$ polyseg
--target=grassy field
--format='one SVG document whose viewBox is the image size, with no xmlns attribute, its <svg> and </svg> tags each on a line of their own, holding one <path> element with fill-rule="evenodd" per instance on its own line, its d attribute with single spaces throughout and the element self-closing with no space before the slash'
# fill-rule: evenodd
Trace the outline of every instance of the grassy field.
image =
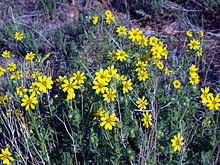
<svg viewBox="0 0 220 165">
<path fill-rule="evenodd" d="M 220 99 L 220 41 L 219 28 L 220 1 L 206 0 L 190 1 L 137 0 L 125 1 L 115 0 L 89 0 L 85 1 L 75 0 L 42 0 L 38 1 L 18 0 L 0 2 L 0 150 L 0 164 L 68 165 L 77 164 L 116 164 L 120 165 L 135 164 L 178 164 L 205 164 L 216 165 L 220 163 L 220 128 L 219 121 Z"/>
</svg>

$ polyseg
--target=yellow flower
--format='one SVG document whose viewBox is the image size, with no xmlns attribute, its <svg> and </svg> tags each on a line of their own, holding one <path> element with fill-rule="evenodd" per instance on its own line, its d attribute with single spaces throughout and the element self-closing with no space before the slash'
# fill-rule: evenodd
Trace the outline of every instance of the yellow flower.
<svg viewBox="0 0 220 165">
<path fill-rule="evenodd" d="M 51 81 L 52 77 L 48 77 L 45 75 L 43 76 L 39 76 L 38 80 L 41 82 L 38 83 L 39 89 L 39 90 L 43 92 L 43 93 L 47 93 L 47 89 L 52 89 L 52 86 L 51 86 L 53 83 L 52 79 Z"/>
<path fill-rule="evenodd" d="M 162 70 L 164 66 L 163 62 L 159 61 L 158 60 L 156 64 L 159 69 Z"/>
<path fill-rule="evenodd" d="M 146 128 L 148 128 L 150 123 L 151 126 L 152 124 L 151 120 L 152 122 L 152 116 L 147 110 L 146 115 L 143 113 L 144 118 L 143 118 L 140 120 L 144 122 L 143 125 L 144 127 L 146 124 Z"/>
<path fill-rule="evenodd" d="M 197 74 L 194 72 L 198 71 L 198 68 L 196 68 L 196 65 L 192 64 L 190 68 L 189 67 L 190 71 L 190 75 L 192 76 L 193 74 Z"/>
<path fill-rule="evenodd" d="M 60 90 L 62 88 L 62 84 L 65 82 L 63 82 L 66 77 L 67 76 L 61 77 L 63 76 L 58 76 L 60 77 L 56 79 L 57 83 L 56 84 L 57 87 L 58 85 Z"/>
<path fill-rule="evenodd" d="M 105 12 L 106 16 L 111 15 L 112 15 L 111 11 L 108 10 Z"/>
<path fill-rule="evenodd" d="M 174 87 L 176 88 L 180 88 L 181 84 L 180 81 L 176 80 L 173 82 Z"/>
<path fill-rule="evenodd" d="M 29 92 L 34 92 L 32 93 L 40 95 L 40 93 L 39 86 L 40 86 L 38 82 L 32 82 L 32 86 L 30 86 Z"/>
<path fill-rule="evenodd" d="M 147 98 L 146 100 L 144 95 L 141 100 L 140 98 L 138 98 L 140 99 L 135 102 L 137 103 L 139 108 L 142 110 L 142 109 L 146 109 L 146 105 L 148 105 Z"/>
<path fill-rule="evenodd" d="M 209 101 L 212 95 L 213 97 L 213 93 L 209 93 L 209 87 L 205 87 L 205 91 L 202 87 L 201 90 L 203 94 L 201 95 L 202 101 L 204 104 L 208 103 L 208 99 Z"/>
<path fill-rule="evenodd" d="M 46 60 L 48 58 L 50 58 L 48 57 L 52 54 L 49 52 L 50 53 L 46 54 L 42 61 Z"/>
<path fill-rule="evenodd" d="M 73 79 L 76 80 L 77 84 L 79 85 L 84 83 L 84 80 L 82 80 L 87 78 L 84 76 L 85 74 L 83 71 L 80 75 L 80 71 L 77 71 L 77 75 L 76 73 L 73 73 Z"/>
<path fill-rule="evenodd" d="M 23 37 L 23 33 L 17 32 L 16 31 L 15 37 L 17 40 L 21 40 Z"/>
<path fill-rule="evenodd" d="M 112 130 L 112 126 L 116 126 L 116 122 L 118 119 L 119 118 L 115 117 L 115 113 L 113 113 L 109 118 L 109 114 L 107 113 L 106 112 L 104 117 L 101 117 L 102 124 L 101 122 L 100 126 L 102 126 L 100 127 L 105 126 L 104 129 L 107 130 Z"/>
<path fill-rule="evenodd" d="M 137 39 L 139 45 L 141 45 L 143 47 L 148 45 L 147 42 L 148 42 L 147 37 L 146 38 L 144 34 L 143 36 L 140 36 L 139 39 Z"/>
<path fill-rule="evenodd" d="M 119 36 L 122 35 L 126 35 L 125 31 L 126 31 L 128 30 L 124 27 L 120 26 L 121 27 L 118 27 L 116 32 L 120 33 L 119 34 Z"/>
<path fill-rule="evenodd" d="M 108 78 L 110 79 L 116 77 L 120 78 L 118 77 L 120 77 L 118 73 L 117 75 L 117 69 L 114 69 L 114 65 L 112 65 L 112 66 L 107 68 L 108 74 Z"/>
<path fill-rule="evenodd" d="M 98 20 L 98 16 L 96 14 L 93 18 L 93 25 L 97 24 Z"/>
<path fill-rule="evenodd" d="M 130 160 L 133 161 L 134 160 L 134 156 L 132 156 L 134 155 L 130 156 Z"/>
<path fill-rule="evenodd" d="M 111 81 L 110 80 L 109 77 L 108 70 L 103 70 L 101 67 L 99 71 L 99 72 L 94 73 L 96 74 L 95 80 L 101 79 L 107 82 Z"/>
<path fill-rule="evenodd" d="M 27 53 L 27 55 L 25 57 L 26 60 L 29 61 L 34 59 L 35 55 L 33 52 L 29 52 L 31 53 Z"/>
<path fill-rule="evenodd" d="M 109 84 L 108 83 L 102 79 L 99 78 L 98 81 L 93 80 L 95 81 L 93 81 L 94 86 L 92 88 L 96 90 L 96 94 L 99 94 L 100 92 L 103 93 L 109 88 L 105 87 Z"/>
<path fill-rule="evenodd" d="M 64 83 L 60 86 L 62 86 L 64 92 L 68 91 L 66 92 L 74 91 L 74 89 L 78 89 L 80 87 L 78 86 L 77 85 L 77 81 L 74 81 L 73 83 L 74 78 L 72 77 L 71 76 L 70 80 L 64 80 Z"/>
<path fill-rule="evenodd" d="M 108 93 L 103 95 L 104 99 L 104 101 L 110 102 L 110 100 L 113 101 L 115 100 L 116 94 L 115 96 L 116 90 L 112 90 L 111 88 L 109 89 L 108 90 L 107 88 L 106 93 Z"/>
<path fill-rule="evenodd" d="M 76 95 L 75 94 L 74 90 L 75 89 L 71 90 L 68 92 L 67 99 L 65 100 L 70 100 L 74 99 Z"/>
<path fill-rule="evenodd" d="M 127 77 L 123 75 L 122 74 L 120 78 L 121 82 L 126 81 Z"/>
<path fill-rule="evenodd" d="M 130 36 L 129 37 L 130 40 L 131 38 L 133 43 L 134 41 L 139 39 L 141 36 L 140 34 L 144 33 L 141 31 L 139 31 L 139 28 L 134 29 L 132 26 L 132 31 L 130 31 L 128 32 Z"/>
<path fill-rule="evenodd" d="M 213 110 L 215 108 L 217 110 L 218 110 L 220 105 L 220 100 L 219 95 L 218 93 L 214 99 L 213 95 L 209 97 L 211 98 L 208 100 L 207 108 L 208 106 L 209 108 L 209 110 Z"/>
<path fill-rule="evenodd" d="M 27 92 L 28 91 L 22 84 L 22 86 L 18 88 L 17 86 L 17 94 L 21 96 L 23 96 L 23 92 Z"/>
<path fill-rule="evenodd" d="M 112 17 L 112 15 L 107 15 L 106 19 L 106 23 L 111 24 L 111 21 L 115 22 L 115 17 Z"/>
<path fill-rule="evenodd" d="M 36 73 L 34 70 L 34 74 L 32 74 L 33 79 L 35 79 L 35 80 L 39 79 L 39 78 L 42 73 L 42 72 L 37 71 Z"/>
<path fill-rule="evenodd" d="M 170 73 L 174 73 L 173 72 L 172 70 L 168 70 L 167 66 L 165 69 L 165 75 L 166 73 L 169 77 Z"/>
<path fill-rule="evenodd" d="M 187 45 L 191 48 L 189 49 L 194 49 L 194 50 L 198 49 L 198 45 L 201 43 L 197 40 L 194 39 L 189 41 L 191 42 Z"/>
<path fill-rule="evenodd" d="M 5 50 L 2 54 L 2 57 L 9 58 L 10 58 L 10 51 Z"/>
<path fill-rule="evenodd" d="M 201 35 L 202 38 L 203 36 L 203 31 L 201 31 L 199 32 L 196 33 Z"/>
<path fill-rule="evenodd" d="M 24 98 L 20 101 L 24 102 L 20 105 L 22 106 L 26 106 L 26 110 L 29 110 L 29 107 L 31 107 L 31 109 L 35 109 L 34 103 L 35 104 L 39 103 L 38 102 L 37 97 L 35 97 L 35 93 L 32 93 L 30 97 L 27 96 L 29 95 L 24 95 Z"/>
<path fill-rule="evenodd" d="M 116 59 L 121 61 L 126 60 L 127 55 L 128 56 L 125 52 L 126 51 L 120 50 L 118 49 L 116 53 L 117 56 Z"/>
<path fill-rule="evenodd" d="M 131 79 L 127 80 L 129 81 L 124 81 L 122 82 L 123 86 L 123 93 L 128 93 L 128 90 L 132 90 L 131 84 L 132 86 L 133 82 L 132 84 Z"/>
<path fill-rule="evenodd" d="M 9 156 L 12 154 L 9 152 L 8 147 L 4 150 L 5 149 L 1 149 L 2 154 L 0 154 L 1 159 L 4 165 L 5 164 L 10 165 L 10 160 L 13 161 L 14 161 L 14 158 Z"/>
<path fill-rule="evenodd" d="M 157 59 L 160 60 L 161 58 L 161 56 L 163 51 L 162 47 L 158 45 L 154 45 L 151 49 L 152 54 L 156 60 Z"/>
<path fill-rule="evenodd" d="M 188 31 L 186 32 L 187 36 L 192 37 L 192 32 L 190 31 Z"/>
<path fill-rule="evenodd" d="M 193 74 L 192 74 L 190 78 L 189 77 L 190 82 L 192 85 L 197 84 L 198 84 L 199 80 L 199 77 L 197 73 Z"/>
<path fill-rule="evenodd" d="M 112 51 L 113 52 L 109 52 L 109 57 L 113 59 L 116 59 L 117 57 L 117 56 L 116 52 Z"/>
<path fill-rule="evenodd" d="M 179 151 L 181 150 L 181 146 L 185 145 L 184 144 L 184 142 L 182 142 L 183 138 L 180 134 L 179 132 L 178 135 L 173 137 L 175 138 L 170 141 L 174 144 L 171 145 L 174 147 L 174 151 L 180 150 Z"/>
<path fill-rule="evenodd" d="M 138 63 L 136 65 L 137 67 L 135 71 L 138 72 L 140 72 L 146 70 L 145 66 L 146 68 L 146 64 L 144 62 L 138 61 Z"/>
<path fill-rule="evenodd" d="M 196 52 L 199 58 L 199 56 L 202 56 L 203 52 L 202 48 L 201 48 Z"/>
<path fill-rule="evenodd" d="M 16 71 L 15 73 L 14 71 L 10 78 L 11 79 L 15 79 L 15 78 L 19 79 L 24 76 L 22 74 L 21 76 L 21 71 Z"/>
<path fill-rule="evenodd" d="M 8 105 L 10 105 L 10 102 L 8 101 L 12 100 L 12 97 L 8 97 L 7 95 L 1 95 L 0 98 L 0 105 L 1 103 L 2 107 L 6 107 L 7 109 Z"/>
<path fill-rule="evenodd" d="M 0 66 L 0 76 L 4 75 L 4 72 L 7 71 Z"/>
<path fill-rule="evenodd" d="M 149 73 L 148 75 L 146 70 L 146 72 L 142 71 L 138 73 L 139 78 L 138 76 L 139 81 L 147 81 L 145 80 L 149 78 L 148 77 Z"/>
<path fill-rule="evenodd" d="M 149 39 L 149 45 L 154 46 L 158 44 L 159 39 L 153 36 L 152 35 Z"/>
<path fill-rule="evenodd" d="M 95 113 L 95 118 L 94 116 L 93 120 L 98 120 L 99 118 L 99 116 L 104 116 L 105 110 L 101 110 L 103 109 L 103 107 L 99 107 L 101 108 Z"/>
</svg>

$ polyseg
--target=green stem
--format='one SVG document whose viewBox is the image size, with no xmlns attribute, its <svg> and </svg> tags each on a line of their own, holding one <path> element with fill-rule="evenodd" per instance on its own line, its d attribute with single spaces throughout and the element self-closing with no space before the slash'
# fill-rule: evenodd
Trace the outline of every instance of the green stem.
<svg viewBox="0 0 220 165">
<path fill-rule="evenodd" d="M 114 148 L 111 142 L 110 137 L 109 130 L 106 130 L 107 137 L 110 143 L 111 148 L 114 150 Z"/>
<path fill-rule="evenodd" d="M 34 117 L 33 118 L 32 110 L 28 110 L 28 112 L 31 118 L 32 122 L 34 125 L 38 138 L 41 144 L 41 147 L 43 155 L 44 157 L 46 155 L 44 146 L 44 142 L 41 136 L 40 135 L 38 128 L 36 124 L 36 121 Z"/>
<path fill-rule="evenodd" d="M 186 112 L 186 109 L 185 109 L 180 119 L 179 124 L 179 128 L 180 130 L 181 121 L 182 121 L 184 116 Z"/>
<path fill-rule="evenodd" d="M 83 117 L 83 92 L 81 92 L 81 102 L 82 106 L 81 104 L 82 114 L 82 119 Z"/>
</svg>

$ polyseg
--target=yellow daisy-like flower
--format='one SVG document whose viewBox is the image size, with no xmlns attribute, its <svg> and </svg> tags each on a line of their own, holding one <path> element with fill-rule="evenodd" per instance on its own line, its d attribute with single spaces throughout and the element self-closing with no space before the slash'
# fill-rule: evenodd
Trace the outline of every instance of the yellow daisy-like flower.
<svg viewBox="0 0 220 165">
<path fill-rule="evenodd" d="M 112 15 L 111 11 L 108 10 L 105 12 L 106 16 Z"/>
<path fill-rule="evenodd" d="M 200 37 L 203 37 L 203 31 L 199 31 L 199 32 L 196 33 L 202 36 Z"/>
<path fill-rule="evenodd" d="M 112 51 L 113 52 L 109 52 L 109 57 L 113 59 L 116 59 L 117 57 L 117 56 L 116 52 Z"/>
<path fill-rule="evenodd" d="M 197 84 L 198 84 L 199 80 L 199 77 L 197 73 L 193 74 L 192 74 L 190 78 L 189 77 L 190 82 L 192 85 Z"/>
<path fill-rule="evenodd" d="M 185 145 L 184 144 L 184 142 L 182 142 L 183 138 L 180 134 L 179 132 L 178 135 L 173 137 L 175 138 L 170 141 L 174 144 L 171 145 L 174 147 L 174 151 L 180 150 L 179 151 L 181 150 L 181 146 Z"/>
<path fill-rule="evenodd" d="M 15 79 L 15 78 L 19 79 L 24 76 L 21 74 L 21 71 L 16 71 L 15 73 L 14 71 L 10 78 L 11 79 Z"/>
<path fill-rule="evenodd" d="M 47 93 L 47 89 L 52 89 L 52 86 L 51 85 L 53 84 L 52 77 L 48 77 L 45 75 L 43 76 L 39 76 L 38 81 L 39 79 L 38 87 L 39 85 L 39 90 L 43 92 L 43 93 Z"/>
<path fill-rule="evenodd" d="M 71 76 L 70 80 L 64 80 L 64 83 L 60 86 L 62 87 L 64 92 L 68 91 L 66 92 L 74 91 L 74 89 L 78 89 L 80 87 L 78 86 L 77 85 L 77 81 L 74 81 L 74 78 L 72 77 Z"/>
<path fill-rule="evenodd" d="M 35 80 L 39 79 L 39 78 L 42 73 L 43 72 L 36 71 L 38 72 L 34 71 L 34 74 L 32 74 L 33 79 L 35 79 Z"/>
<path fill-rule="evenodd" d="M 220 105 L 220 100 L 219 95 L 218 93 L 214 99 L 213 95 L 209 97 L 211 98 L 208 100 L 207 108 L 208 106 L 210 111 L 211 109 L 211 111 L 215 108 L 217 110 L 218 110 Z"/>
<path fill-rule="evenodd" d="M 105 110 L 101 110 L 103 109 L 103 107 L 99 107 L 101 108 L 95 113 L 95 118 L 94 116 L 93 120 L 98 120 L 101 115 L 103 117 L 104 116 Z"/>
<path fill-rule="evenodd" d="M 108 74 L 109 79 L 116 77 L 120 78 L 119 77 L 121 76 L 117 73 L 117 69 L 114 69 L 114 65 L 112 65 L 112 66 L 107 68 Z"/>
<path fill-rule="evenodd" d="M 29 52 L 31 53 L 27 53 L 27 55 L 25 57 L 26 60 L 28 61 L 32 60 L 31 61 L 34 59 L 35 55 L 33 52 Z"/>
<path fill-rule="evenodd" d="M 39 95 L 40 95 L 40 93 L 39 86 L 40 86 L 38 82 L 32 82 L 32 85 L 30 87 L 29 92 L 33 92 L 36 96 L 36 94 Z"/>
<path fill-rule="evenodd" d="M 128 30 L 124 27 L 120 26 L 121 27 L 118 27 L 116 32 L 120 33 L 119 34 L 119 36 L 122 35 L 126 35 L 125 31 L 126 31 Z"/>
<path fill-rule="evenodd" d="M 2 57 L 6 58 L 10 58 L 10 51 L 5 50 L 2 54 Z"/>
<path fill-rule="evenodd" d="M 3 164 L 5 164 L 10 165 L 10 161 L 14 161 L 14 158 L 10 156 L 11 154 L 9 151 L 8 147 L 4 150 L 5 149 L 1 149 L 2 154 L 0 154 L 1 159 Z"/>
<path fill-rule="evenodd" d="M 192 32 L 190 31 L 188 31 L 186 32 L 187 36 L 192 37 Z"/>
<path fill-rule="evenodd" d="M 132 90 L 131 84 L 132 86 L 133 82 L 132 84 L 131 79 L 127 80 L 129 81 L 124 81 L 122 82 L 123 86 L 123 93 L 128 93 L 128 90 Z"/>
<path fill-rule="evenodd" d="M 99 78 L 98 81 L 93 81 L 94 86 L 92 88 L 96 90 L 96 94 L 99 94 L 100 92 L 103 93 L 109 88 L 105 87 L 109 84 L 108 83 L 102 79 Z"/>
<path fill-rule="evenodd" d="M 126 60 L 127 55 L 128 56 L 125 51 L 121 50 L 118 49 L 116 53 L 117 56 L 116 59 L 121 61 Z"/>
<path fill-rule="evenodd" d="M 209 101 L 212 96 L 213 98 L 213 93 L 209 93 L 209 87 L 205 87 L 205 89 L 201 88 L 201 90 L 203 94 L 201 95 L 202 101 L 204 104 L 208 103 L 208 99 Z"/>
<path fill-rule="evenodd" d="M 116 97 L 115 92 L 116 94 L 116 90 L 112 90 L 111 88 L 106 90 L 106 94 L 103 95 L 104 99 L 104 101 L 110 102 L 111 101 L 109 100 L 114 101 Z"/>
<path fill-rule="evenodd" d="M 201 48 L 196 52 L 199 58 L 199 56 L 202 56 L 203 52 L 202 48 Z"/>
<path fill-rule="evenodd" d="M 164 67 L 164 65 L 162 61 L 157 61 L 156 66 L 157 64 L 157 66 L 161 71 Z"/>
<path fill-rule="evenodd" d="M 196 65 L 192 64 L 190 68 L 189 67 L 190 71 L 190 75 L 192 76 L 194 74 L 198 74 L 194 72 L 198 71 L 198 68 L 196 68 Z"/>
<path fill-rule="evenodd" d="M 113 113 L 110 117 L 108 113 L 107 114 L 106 112 L 104 117 L 101 117 L 102 124 L 101 122 L 100 126 L 102 127 L 105 126 L 104 129 L 107 130 L 112 130 L 113 127 L 111 126 L 116 126 L 116 122 L 118 119 L 119 118 L 115 117 L 115 113 Z"/>
<path fill-rule="evenodd" d="M 107 15 L 106 19 L 106 23 L 111 24 L 111 21 L 115 22 L 115 17 L 112 17 L 112 15 Z"/>
<path fill-rule="evenodd" d="M 21 87 L 17 87 L 17 94 L 21 96 L 23 96 L 23 93 L 28 91 L 28 89 L 27 89 L 22 85 Z"/>
<path fill-rule="evenodd" d="M 138 73 L 139 78 L 138 76 L 139 81 L 147 81 L 145 80 L 149 78 L 148 77 L 149 73 L 148 75 L 146 70 L 146 72 L 142 71 Z"/>
<path fill-rule="evenodd" d="M 57 83 L 56 84 L 57 87 L 58 85 L 60 90 L 62 88 L 62 84 L 63 84 L 66 77 L 67 76 L 61 77 L 63 76 L 58 76 L 60 77 L 56 79 Z"/>
<path fill-rule="evenodd" d="M 4 72 L 7 71 L 0 66 L 0 76 L 4 75 Z"/>
<path fill-rule="evenodd" d="M 167 66 L 165 69 L 165 75 L 166 73 L 169 77 L 170 73 L 174 73 L 173 72 L 172 70 L 168 70 Z"/>
<path fill-rule="evenodd" d="M 101 79 L 107 82 L 111 81 L 110 80 L 108 72 L 108 70 L 103 70 L 103 68 L 100 68 L 99 72 L 94 73 L 96 74 L 95 80 Z"/>
<path fill-rule="evenodd" d="M 35 93 L 32 93 L 30 97 L 27 96 L 29 95 L 24 95 L 24 98 L 20 101 L 24 102 L 20 105 L 22 106 L 26 106 L 26 110 L 29 110 L 30 106 L 32 108 L 30 109 L 35 109 L 34 103 L 35 104 L 39 103 L 38 102 L 37 97 L 35 97 Z"/>
<path fill-rule="evenodd" d="M 149 39 L 149 45 L 154 46 L 156 46 L 158 43 L 159 39 L 153 36 L 152 35 Z"/>
<path fill-rule="evenodd" d="M 181 84 L 180 81 L 176 80 L 173 82 L 174 87 L 176 88 L 180 88 Z"/>
<path fill-rule="evenodd" d="M 135 71 L 138 72 L 140 72 L 146 70 L 146 64 L 144 62 L 138 61 L 138 63 L 136 65 L 137 67 Z"/>
<path fill-rule="evenodd" d="M 70 100 L 74 99 L 76 95 L 74 91 L 75 90 L 71 90 L 68 92 L 67 99 L 65 100 Z"/>
<path fill-rule="evenodd" d="M 152 122 L 152 116 L 147 110 L 146 115 L 144 112 L 143 115 L 144 117 L 140 120 L 144 122 L 143 125 L 144 127 L 146 124 L 146 128 L 150 127 L 148 126 L 153 124 L 152 123 L 151 120 Z"/>
<path fill-rule="evenodd" d="M 73 73 L 73 79 L 76 80 L 77 84 L 79 85 L 84 83 L 84 80 L 82 80 L 87 78 L 84 76 L 85 74 L 83 71 L 80 75 L 80 71 L 77 71 L 77 75 L 76 73 Z"/>
<path fill-rule="evenodd" d="M 201 43 L 197 40 L 194 39 L 189 41 L 191 42 L 187 45 L 191 48 L 190 49 L 196 50 L 197 48 L 198 50 L 198 45 Z"/>
<path fill-rule="evenodd" d="M 92 22 L 93 20 L 93 25 L 97 24 L 98 20 L 98 16 L 96 15 L 94 16 Z"/>
<path fill-rule="evenodd" d="M 144 95 L 141 100 L 140 98 L 138 98 L 140 99 L 135 102 L 137 103 L 139 108 L 142 110 L 142 109 L 146 109 L 146 105 L 148 105 L 147 98 L 146 100 Z"/>
<path fill-rule="evenodd" d="M 128 34 L 130 35 L 129 38 L 130 40 L 131 38 L 133 43 L 134 41 L 139 39 L 141 36 L 140 34 L 144 33 L 141 31 L 139 31 L 139 28 L 134 29 L 132 26 L 132 31 L 129 31 Z"/>
<path fill-rule="evenodd" d="M 14 70 L 18 67 L 15 66 L 17 65 L 12 62 L 12 63 L 7 65 L 10 67 L 6 68 L 10 71 L 16 71 Z"/>
<path fill-rule="evenodd" d="M 146 38 L 144 34 L 143 36 L 140 36 L 138 40 L 137 40 L 139 45 L 141 45 L 143 47 L 148 45 L 147 42 L 148 42 L 147 37 Z"/>
<path fill-rule="evenodd" d="M 23 38 L 23 33 L 17 32 L 16 31 L 15 38 L 15 39 L 20 40 Z"/>
</svg>

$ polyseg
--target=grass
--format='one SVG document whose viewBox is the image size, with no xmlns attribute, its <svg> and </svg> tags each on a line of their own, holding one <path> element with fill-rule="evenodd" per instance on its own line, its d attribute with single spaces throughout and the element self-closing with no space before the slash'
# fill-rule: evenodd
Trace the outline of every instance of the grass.
<svg viewBox="0 0 220 165">
<path fill-rule="evenodd" d="M 196 14 L 192 17 L 177 12 L 176 22 L 178 22 L 178 32 L 173 34 L 158 30 L 151 31 L 143 27 L 144 23 L 135 25 L 130 24 L 129 8 L 126 9 L 125 20 L 118 17 L 117 13 L 110 9 L 115 20 L 108 24 L 106 20 L 105 8 L 108 4 L 97 3 L 94 13 L 89 10 L 80 11 L 75 24 L 68 22 L 68 14 L 64 16 L 62 10 L 67 11 L 66 2 L 48 1 L 42 0 L 40 4 L 28 4 L 36 8 L 37 17 L 26 13 L 25 17 L 18 16 L 22 11 L 22 7 L 17 9 L 10 7 L 14 4 L 22 6 L 19 2 L 25 4 L 29 2 L 24 1 L 4 3 L 10 14 L 0 20 L 0 35 L 1 55 L 6 50 L 10 51 L 10 58 L 0 57 L 1 66 L 4 70 L 0 71 L 0 136 L 1 160 L 3 164 L 9 159 L 10 164 L 162 164 L 217 164 L 219 160 L 219 107 L 209 108 L 220 91 L 218 79 L 212 79 L 218 72 L 210 70 L 215 66 L 214 55 L 212 59 L 213 63 L 209 64 L 211 50 L 207 45 L 207 40 L 212 39 L 200 24 Z M 141 46 L 137 40 L 133 42 L 129 38 L 132 28 L 138 28 L 147 39 L 147 46 Z M 201 98 L 202 90 L 208 87 L 215 98 L 207 97 L 207 100 Z M 197 49 L 189 49 L 189 44 L 193 38 L 200 42 Z M 126 35 L 120 35 L 116 32 L 119 25 L 127 28 Z M 32 95 L 38 102 L 26 101 L 31 95 L 34 84 L 36 88 L 36 93 Z M 13 61 L 17 67 L 14 71 L 8 71 L 8 66 Z M 22 33 L 24 37 L 20 40 L 14 39 L 16 31 Z M 127 55 L 119 53 L 112 57 L 109 52 L 118 52 L 122 49 Z M 188 78 L 199 76 L 199 82 L 193 83 Z M 190 68 L 194 63 L 198 71 L 190 74 Z M 10 78 L 16 71 L 20 71 L 21 77 Z M 97 24 L 93 24 L 92 19 L 96 14 L 99 18 Z M 198 56 L 197 52 L 200 48 L 204 48 L 202 56 Z M 178 143 L 178 139 L 185 144 L 173 145 L 174 141 Z M 186 31 L 192 31 L 192 37 L 187 36 Z M 171 71 L 169 75 L 165 73 L 166 66 Z M 80 83 L 76 76 L 85 77 Z M 96 89 L 104 87 L 108 87 L 103 92 Z M 63 24 L 60 18 L 65 17 L 67 22 Z M 25 102 L 35 105 L 26 108 Z M 174 83 L 175 79 L 181 83 L 180 87 Z M 34 55 L 32 59 L 28 55 L 31 51 Z M 10 159 L 6 153 L 10 153 L 14 160 Z M 145 81 L 140 78 L 142 73 L 146 79 Z M 151 42 L 152 37 L 159 41 Z M 45 75 L 48 81 L 42 82 Z M 202 28 L 204 35 L 198 33 Z M 102 68 L 105 75 L 100 76 Z M 22 86 L 27 89 L 22 91 Z M 36 76 L 39 71 L 41 75 Z M 109 121 L 108 115 L 112 117 Z M 166 49 L 168 54 L 166 59 Z M 46 92 L 42 89 L 46 87 Z M 21 18 L 30 18 L 26 20 Z"/>
</svg>

